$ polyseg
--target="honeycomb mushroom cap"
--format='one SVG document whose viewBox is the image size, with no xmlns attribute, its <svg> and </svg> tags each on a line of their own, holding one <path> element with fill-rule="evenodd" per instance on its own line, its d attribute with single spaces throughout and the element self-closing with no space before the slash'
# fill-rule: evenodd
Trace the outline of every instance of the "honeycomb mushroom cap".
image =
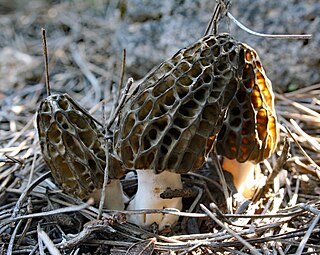
<svg viewBox="0 0 320 255">
<path fill-rule="evenodd" d="M 274 151 L 276 147 L 278 138 L 278 129 L 276 115 L 274 105 L 274 96 L 271 82 L 266 75 L 259 57 L 255 50 L 243 43 L 239 45 L 243 49 L 244 55 L 244 65 L 242 69 L 242 76 L 240 80 L 238 89 L 228 108 L 222 127 L 218 135 L 217 142 L 217 153 L 231 159 L 235 159 L 240 162 L 250 161 L 254 163 L 258 163 L 269 157 Z"/>
<path fill-rule="evenodd" d="M 122 161 L 126 168 L 137 170 L 138 180 L 138 190 L 134 198 L 129 203 L 128 209 L 159 208 L 166 208 L 173 205 L 179 209 L 183 208 L 181 198 L 177 198 L 173 201 L 162 200 L 159 195 L 167 187 L 174 185 L 174 189 L 182 187 L 180 174 L 200 168 L 216 143 L 218 144 L 218 152 L 232 161 L 231 168 L 236 173 L 235 177 L 239 179 L 237 185 L 242 188 L 243 181 L 252 176 L 253 162 L 258 162 L 269 156 L 274 149 L 277 137 L 277 131 L 271 87 L 271 83 L 266 76 L 256 52 L 248 46 L 233 39 L 227 34 L 220 34 L 215 36 L 211 35 L 203 38 L 189 47 L 181 50 L 148 74 L 136 88 L 132 90 L 119 115 L 118 127 L 114 137 L 114 147 L 115 153 Z M 173 219 L 157 215 L 131 215 L 129 220 L 145 228 L 155 221 L 160 227 L 174 224 L 178 218 Z M 251 189 L 244 186 L 242 190 L 250 194 Z"/>
<path fill-rule="evenodd" d="M 63 190 L 82 199 L 87 198 L 94 191 L 101 188 L 103 184 L 103 179 L 106 157 L 104 147 L 104 137 L 97 127 L 93 118 L 82 108 L 77 104 L 66 94 L 62 95 L 52 95 L 43 100 L 40 105 L 37 114 L 37 123 L 39 139 L 43 157 L 50 169 L 55 180 L 62 186 Z M 110 168 L 109 175 L 111 179 L 123 176 L 122 168 L 112 159 L 113 164 Z"/>
<path fill-rule="evenodd" d="M 120 113 L 118 129 L 114 138 L 114 144 L 115 152 L 128 169 L 152 169 L 157 173 L 167 170 L 182 173 L 197 169 L 202 166 L 211 150 L 221 128 L 223 132 L 218 138 L 218 152 L 231 158 L 236 158 L 240 161 L 250 160 L 259 161 L 268 156 L 274 148 L 276 139 L 276 125 L 270 81 L 266 77 L 259 59 L 255 51 L 248 46 L 237 41 L 227 34 L 205 36 L 190 47 L 180 50 L 171 58 L 161 64 L 147 76 L 131 94 Z M 240 131 L 249 135 L 239 134 Z"/>
</svg>

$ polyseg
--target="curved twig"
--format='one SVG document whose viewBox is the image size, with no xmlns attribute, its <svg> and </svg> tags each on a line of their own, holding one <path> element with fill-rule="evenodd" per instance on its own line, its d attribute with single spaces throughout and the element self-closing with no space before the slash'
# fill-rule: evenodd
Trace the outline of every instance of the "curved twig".
<svg viewBox="0 0 320 255">
<path fill-rule="evenodd" d="M 309 34 L 296 35 L 294 34 L 281 34 L 277 35 L 273 34 L 267 34 L 256 32 L 250 29 L 241 23 L 229 12 L 228 11 L 227 15 L 236 25 L 245 31 L 251 34 L 258 36 L 271 38 L 284 39 L 311 39 L 313 35 Z"/>
</svg>

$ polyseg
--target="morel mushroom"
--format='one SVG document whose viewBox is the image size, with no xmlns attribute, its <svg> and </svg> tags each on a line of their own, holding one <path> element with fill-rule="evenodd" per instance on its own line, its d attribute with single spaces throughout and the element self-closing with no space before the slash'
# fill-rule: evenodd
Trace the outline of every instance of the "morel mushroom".
<svg viewBox="0 0 320 255">
<path fill-rule="evenodd" d="M 227 34 L 205 36 L 190 47 L 181 50 L 170 59 L 164 62 L 144 79 L 128 98 L 119 116 L 119 127 L 114 138 L 114 144 L 115 152 L 122 161 L 126 168 L 136 170 L 138 178 L 138 192 L 127 208 L 131 209 L 160 208 L 174 207 L 178 209 L 182 208 L 181 198 L 175 198 L 171 200 L 160 198 L 160 194 L 168 187 L 174 189 L 182 187 L 180 174 L 196 170 L 202 166 L 213 147 L 220 130 L 223 126 L 225 135 L 221 135 L 222 142 L 220 147 L 226 146 L 230 148 L 223 151 L 226 157 L 242 161 L 247 160 L 259 161 L 273 151 L 276 138 L 276 132 L 268 133 L 260 147 L 252 142 L 258 142 L 262 139 L 263 127 L 274 128 L 276 122 L 274 114 L 272 93 L 265 92 L 270 84 L 262 85 L 262 78 L 267 81 L 260 62 L 249 62 L 247 54 L 248 46 L 236 41 Z M 245 114 L 245 120 L 230 125 L 233 129 L 236 125 L 242 132 L 257 133 L 260 136 L 246 144 L 245 138 L 239 141 L 244 145 L 236 155 L 238 148 L 234 149 L 233 145 L 240 146 L 237 139 L 230 144 L 226 134 L 231 134 L 227 124 L 237 115 L 241 119 L 241 114 Z M 178 217 L 170 215 L 149 214 L 149 215 L 134 215 L 130 217 L 131 221 L 141 226 L 146 227 L 156 221 L 160 229 L 177 221 Z M 252 150 L 248 157 L 241 157 L 242 153 L 245 148 Z M 260 158 L 254 157 L 257 150 L 265 150 Z M 243 107 L 252 108 L 250 113 L 243 111 Z M 267 118 L 260 118 L 263 114 L 267 114 Z"/>
<path fill-rule="evenodd" d="M 234 183 L 239 193 L 243 194 L 247 198 L 252 198 L 254 185 L 255 185 L 254 172 L 255 165 L 267 158 L 273 153 L 277 144 L 278 130 L 275 110 L 274 105 L 274 96 L 271 82 L 267 77 L 257 54 L 254 49 L 245 44 L 241 43 L 244 54 L 244 65 L 242 68 L 242 74 L 241 81 L 238 89 L 228 108 L 227 113 L 217 139 L 217 153 L 224 156 L 223 164 L 223 168 L 232 174 L 234 178 Z"/>
<path fill-rule="evenodd" d="M 70 194 L 82 199 L 93 197 L 99 200 L 104 178 L 104 171 L 106 164 L 106 157 L 104 147 L 104 137 L 97 127 L 93 118 L 86 110 L 81 107 L 65 93 L 64 95 L 52 95 L 43 100 L 38 108 L 37 121 L 38 132 L 43 158 L 49 167 L 54 178 L 66 193 Z M 123 193 L 119 179 L 124 173 L 118 161 L 110 160 L 114 165 L 110 166 L 109 175 L 111 182 L 107 185 L 105 207 L 109 209 L 124 209 Z"/>
</svg>

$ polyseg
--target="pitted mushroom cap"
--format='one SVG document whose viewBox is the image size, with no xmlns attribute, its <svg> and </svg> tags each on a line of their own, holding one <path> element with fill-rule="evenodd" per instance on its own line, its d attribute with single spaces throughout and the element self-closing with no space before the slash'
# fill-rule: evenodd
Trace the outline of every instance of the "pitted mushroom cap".
<svg viewBox="0 0 320 255">
<path fill-rule="evenodd" d="M 216 36 L 206 36 L 191 46 L 181 50 L 170 59 L 164 62 L 143 80 L 128 99 L 120 113 L 118 129 L 114 138 L 114 144 L 115 152 L 128 169 L 152 169 L 157 173 L 167 170 L 179 173 L 184 173 L 201 167 L 205 161 L 223 124 L 227 110 L 232 101 L 234 105 L 240 101 L 235 97 L 240 93 L 240 89 L 252 90 L 249 105 L 253 101 L 258 104 L 260 100 L 252 100 L 257 93 L 254 86 L 247 89 L 245 84 L 253 81 L 246 81 L 250 74 L 249 62 L 247 55 L 247 47 L 232 38 L 227 34 L 220 34 Z M 260 68 L 255 75 L 265 76 L 260 63 Z M 255 129 L 255 121 L 250 128 Z M 261 110 L 259 117 L 265 112 Z M 259 122 L 258 129 L 263 124 Z M 248 94 L 243 92 L 241 93 L 246 96 Z"/>
<path fill-rule="evenodd" d="M 103 147 L 104 137 L 97 127 L 92 117 L 79 106 L 66 94 L 62 95 L 52 95 L 43 100 L 40 105 L 37 114 L 37 122 L 38 132 L 42 153 L 45 161 L 49 167 L 55 180 L 62 186 L 63 190 L 82 199 L 87 198 L 94 191 L 102 187 L 106 156 Z M 112 179 L 123 175 L 122 168 L 118 167 L 110 167 L 109 175 Z"/>
<path fill-rule="evenodd" d="M 242 76 L 239 82 L 239 87 L 234 98 L 233 98 L 227 111 L 227 114 L 217 138 L 217 153 L 231 159 L 237 159 L 238 162 L 252 161 L 254 163 L 258 163 L 269 157 L 274 151 L 277 145 L 278 131 L 276 116 L 274 105 L 274 96 L 271 82 L 266 75 L 258 55 L 251 47 L 245 44 L 241 44 L 244 54 L 244 59 L 245 63 L 242 72 Z"/>
</svg>

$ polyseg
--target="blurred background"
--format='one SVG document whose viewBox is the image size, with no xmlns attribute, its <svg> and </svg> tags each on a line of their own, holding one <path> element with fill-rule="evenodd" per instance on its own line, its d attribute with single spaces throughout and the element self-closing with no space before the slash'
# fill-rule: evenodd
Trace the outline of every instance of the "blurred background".
<svg viewBox="0 0 320 255">
<path fill-rule="evenodd" d="M 41 37 L 41 27 L 47 28 L 51 78 L 54 85 L 53 89 L 67 91 L 71 90 L 80 91 L 85 84 L 108 86 L 118 82 L 123 48 L 127 49 L 126 77 L 132 77 L 137 80 L 144 76 L 151 69 L 180 49 L 194 42 L 202 36 L 215 6 L 215 0 L 166 0 L 162 1 L 152 0 L 121 0 L 117 1 L 87 0 L 68 1 L 20 0 L 0 0 L 0 91 L 40 82 L 43 72 Z M 230 32 L 232 36 L 255 48 L 259 54 L 276 91 L 288 91 L 320 82 L 320 2 L 316 0 L 287 0 L 283 1 L 271 0 L 239 0 L 232 2 L 231 13 L 241 22 L 253 30 L 264 33 L 283 34 L 313 34 L 312 40 L 295 40 L 263 38 L 250 35 L 225 19 L 220 26 L 220 32 Z M 76 70 L 79 66 L 76 60 L 78 56 L 94 77 L 83 77 L 83 70 L 80 75 Z"/>
</svg>

